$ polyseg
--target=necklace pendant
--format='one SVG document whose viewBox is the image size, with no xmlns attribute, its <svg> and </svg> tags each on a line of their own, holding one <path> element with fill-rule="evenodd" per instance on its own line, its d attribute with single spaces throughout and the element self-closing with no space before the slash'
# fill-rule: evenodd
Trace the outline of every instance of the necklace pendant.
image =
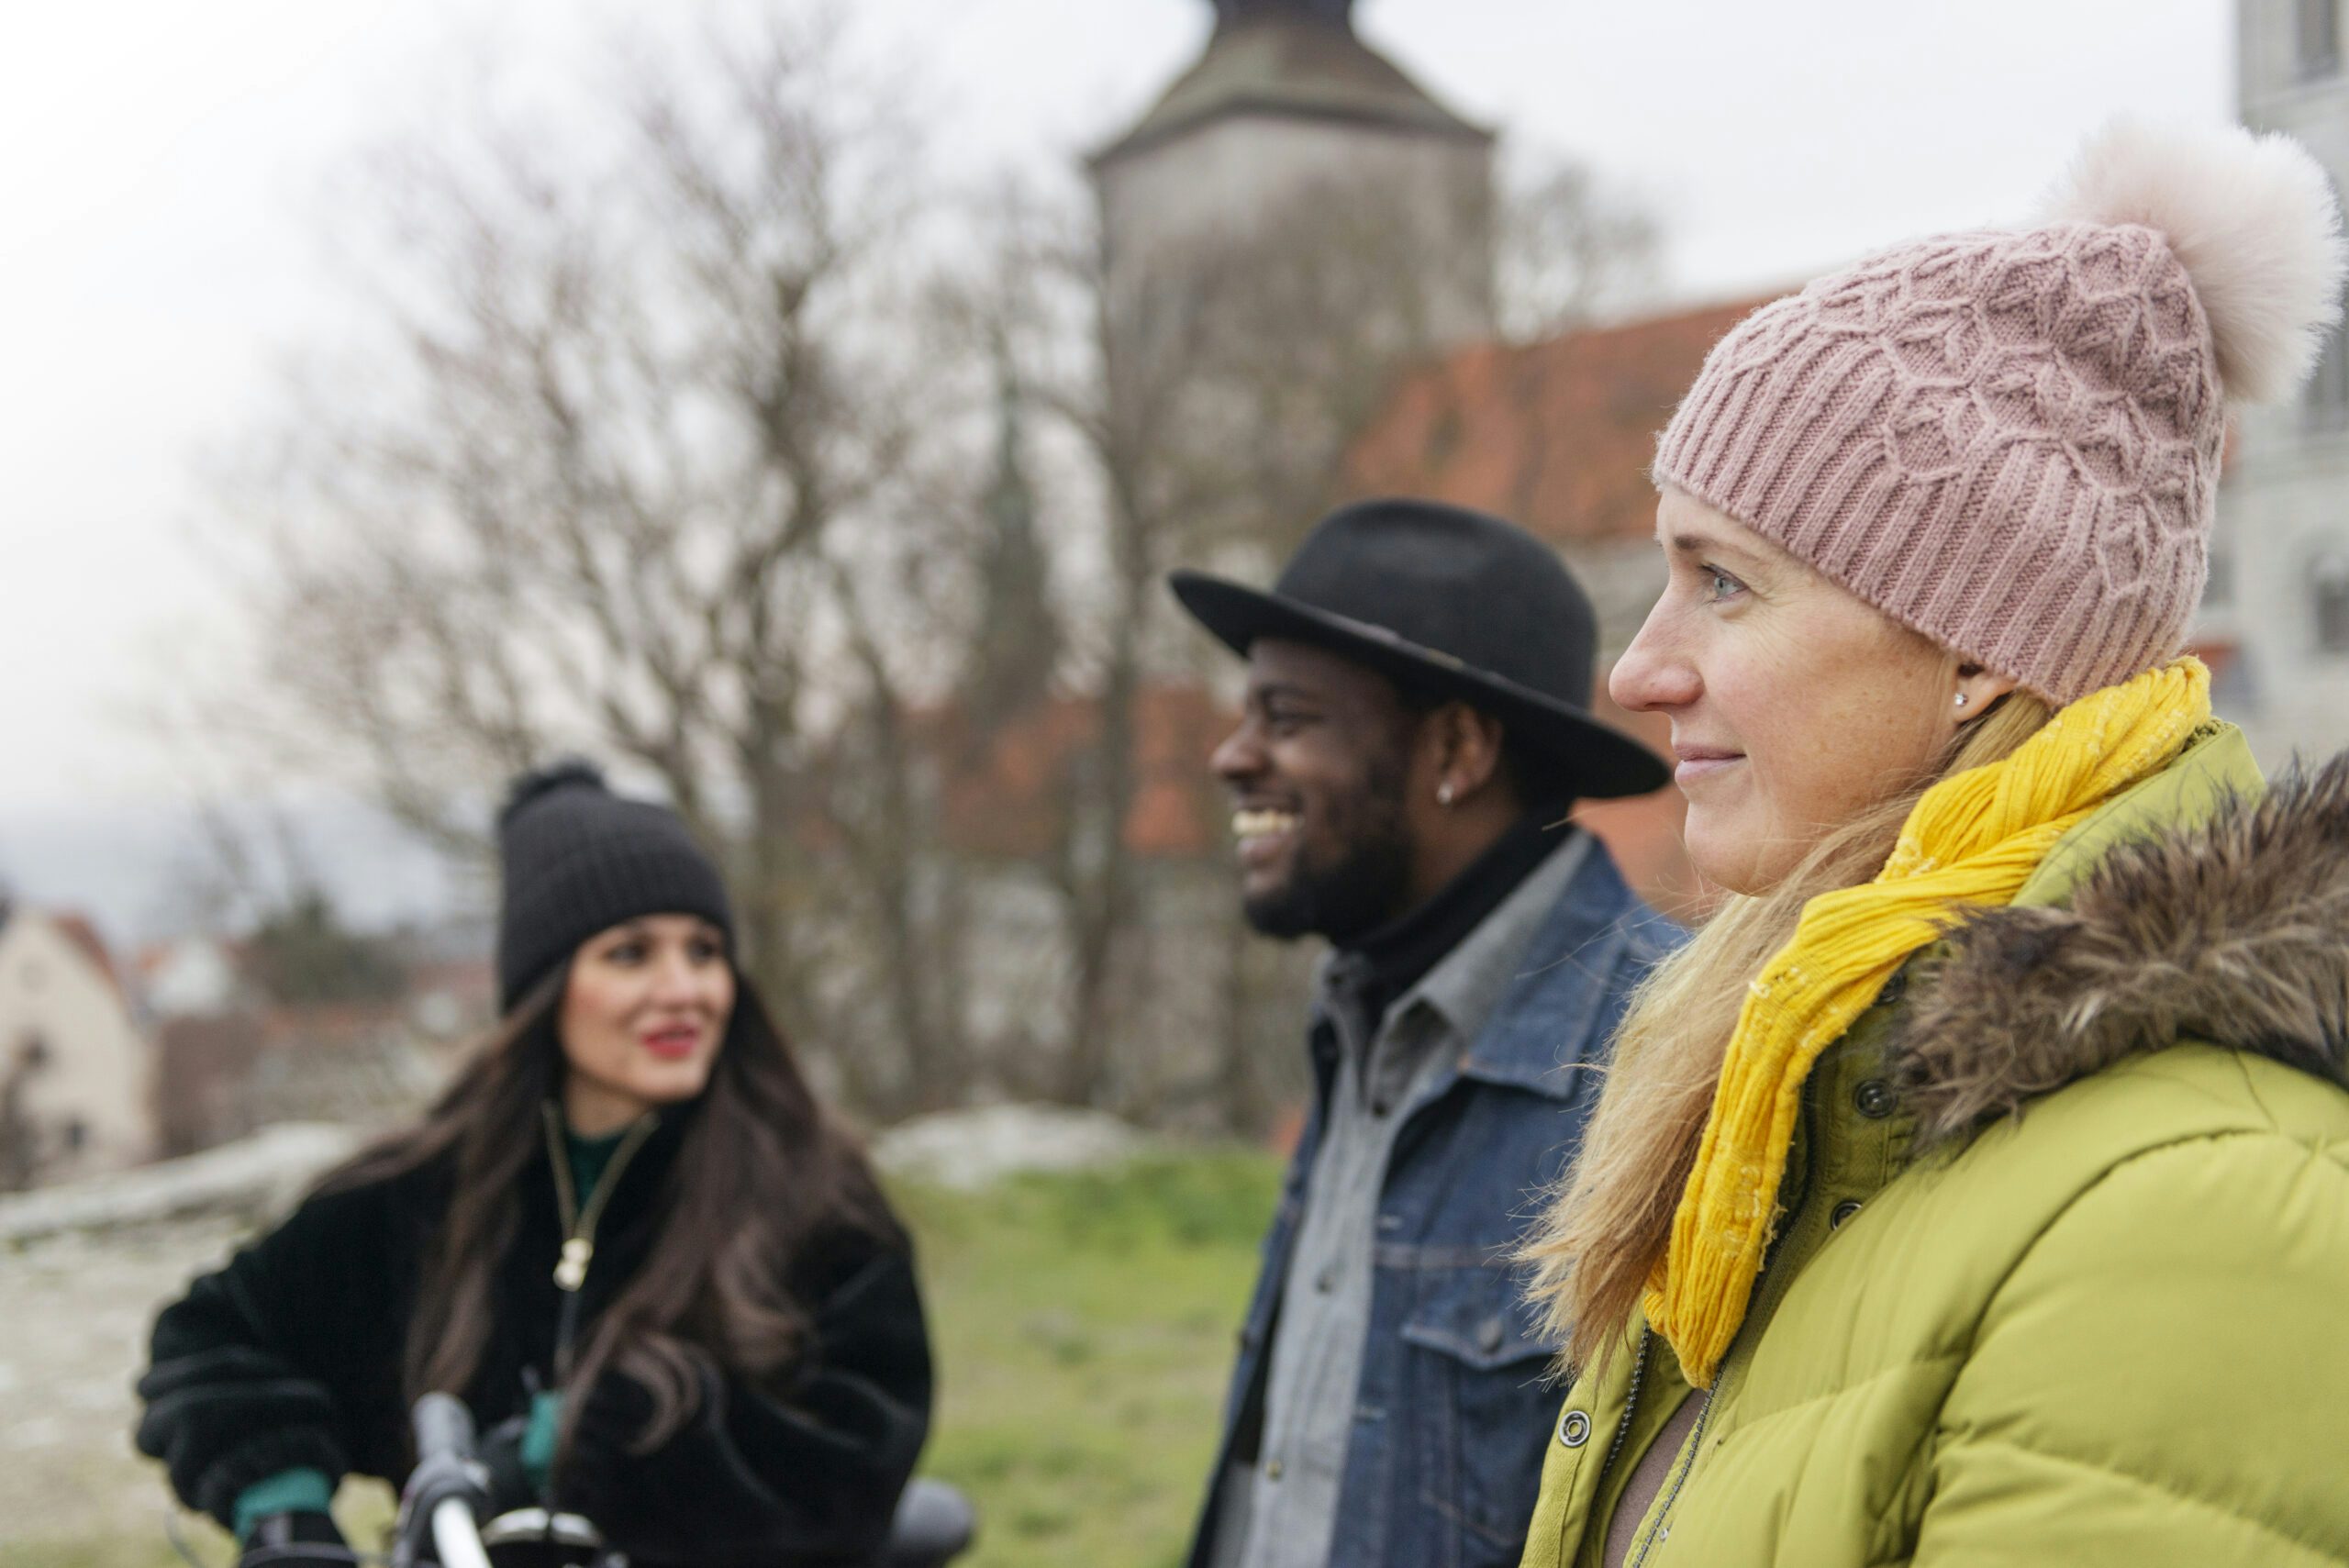
<svg viewBox="0 0 2349 1568">
<path fill-rule="evenodd" d="M 592 1243 L 584 1238 L 572 1238 L 563 1242 L 560 1260 L 554 1271 L 553 1278 L 559 1288 L 566 1292 L 577 1292 L 583 1284 L 593 1252 Z"/>
</svg>

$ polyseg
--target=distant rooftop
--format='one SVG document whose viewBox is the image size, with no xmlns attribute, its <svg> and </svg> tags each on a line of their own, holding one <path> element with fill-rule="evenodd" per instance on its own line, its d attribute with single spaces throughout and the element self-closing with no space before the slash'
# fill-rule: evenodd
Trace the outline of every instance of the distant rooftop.
<svg viewBox="0 0 2349 1568">
<path fill-rule="evenodd" d="M 1445 106 L 1353 33 L 1351 0 L 1215 0 L 1218 21 L 1205 53 L 1125 135 L 1092 156 L 1095 168 L 1102 167 L 1214 119 L 1246 113 L 1337 119 L 1488 143 L 1494 135 Z"/>
<path fill-rule="evenodd" d="M 1348 488 L 1361 494 L 1413 494 L 1495 512 L 1560 545 L 1650 539 L 1656 497 L 1649 473 L 1657 438 L 1715 343 L 1764 300 L 1756 298 L 1705 306 L 1518 345 L 1494 341 L 1465 347 L 1403 379 L 1348 452 Z"/>
</svg>

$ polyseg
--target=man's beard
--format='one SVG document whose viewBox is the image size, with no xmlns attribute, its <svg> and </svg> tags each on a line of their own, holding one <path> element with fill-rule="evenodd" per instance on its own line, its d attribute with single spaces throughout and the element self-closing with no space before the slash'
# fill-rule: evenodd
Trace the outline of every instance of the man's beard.
<svg viewBox="0 0 2349 1568">
<path fill-rule="evenodd" d="M 1353 822 L 1344 825 L 1345 850 L 1336 863 L 1317 867 L 1307 864 L 1301 849 L 1289 879 L 1275 890 L 1243 901 L 1243 917 L 1259 934 L 1284 940 L 1319 934 L 1341 947 L 1400 914 L 1408 894 L 1411 849 L 1402 800 L 1400 763 L 1372 769 Z"/>
</svg>

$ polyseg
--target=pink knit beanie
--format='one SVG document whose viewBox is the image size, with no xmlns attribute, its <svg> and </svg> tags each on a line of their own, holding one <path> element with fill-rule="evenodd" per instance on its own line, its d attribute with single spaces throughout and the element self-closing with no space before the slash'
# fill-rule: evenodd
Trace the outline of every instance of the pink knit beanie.
<svg viewBox="0 0 2349 1568">
<path fill-rule="evenodd" d="M 2339 217 L 2324 172 L 2293 141 L 2236 130 L 2173 132 L 2121 124 L 2091 141 L 2039 228 L 1932 237 L 1880 254 L 1754 312 L 1716 346 L 1663 436 L 1653 473 L 1766 536 L 1875 606 L 1957 653 L 2061 704 L 2143 672 L 2177 652 L 2204 582 L 2228 401 L 2280 398 L 2300 382 L 2335 311 L 2343 262 Z"/>
</svg>

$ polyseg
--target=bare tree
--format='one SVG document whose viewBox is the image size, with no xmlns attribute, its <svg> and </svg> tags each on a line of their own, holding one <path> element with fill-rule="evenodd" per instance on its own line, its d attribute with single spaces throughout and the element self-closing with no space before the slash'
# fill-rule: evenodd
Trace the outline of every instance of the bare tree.
<svg viewBox="0 0 2349 1568">
<path fill-rule="evenodd" d="M 372 331 L 331 367 L 313 367 L 257 439 L 229 493 L 232 518 L 259 545 L 256 597 L 281 730 L 357 772 L 396 817 L 458 850 L 479 850 L 484 799 L 509 772 L 581 749 L 654 778 L 726 862 L 738 896 L 745 964 L 867 1108 L 885 1113 L 961 1093 L 958 983 L 918 870 L 933 851 L 907 716 L 953 673 L 968 613 L 940 376 L 905 330 L 918 298 L 917 143 L 881 86 L 859 88 L 836 33 L 779 22 L 670 58 L 640 47 L 629 54 L 613 103 L 535 129 L 503 124 L 391 149 L 365 169 L 360 199 L 381 259 L 366 280 Z"/>
<path fill-rule="evenodd" d="M 1661 228 L 1653 213 L 1602 179 L 1588 164 L 1553 153 L 1532 155 L 1508 171 L 1496 217 L 1496 322 L 1501 339 L 1513 344 L 1532 343 L 1609 317 L 1654 298 L 1662 282 Z"/>
<path fill-rule="evenodd" d="M 960 332 L 929 330 L 936 261 L 974 248 L 936 245 L 918 139 L 893 108 L 906 95 L 859 82 L 837 33 L 777 22 L 672 58 L 639 47 L 592 110 L 533 127 L 503 122 L 392 148 L 359 181 L 368 329 L 345 353 L 298 376 L 226 490 L 238 537 L 250 544 L 275 744 L 359 778 L 397 817 L 461 853 L 481 852 L 485 803 L 506 773 L 577 750 L 657 782 L 724 860 L 740 905 L 744 962 L 851 1096 L 879 1116 L 956 1101 L 986 1074 L 1074 1102 L 1131 1106 L 1154 999 L 1138 988 L 1155 892 L 1127 833 L 1140 789 L 1137 747 L 1152 685 L 1195 672 L 1204 651 L 1166 612 L 1163 573 L 1189 562 L 1264 572 L 1341 492 L 1347 449 L 1400 373 L 1461 333 L 1529 317 L 1494 300 L 1486 193 L 1467 192 L 1459 225 L 1400 220 L 1387 192 L 1335 183 L 1214 242 L 1116 259 L 1084 221 L 1024 220 L 958 294 Z M 955 740 L 979 743 L 1055 694 L 1083 698 L 1093 722 L 1060 776 L 1046 865 L 1064 957 L 1052 1014 L 1010 1033 L 1051 1047 L 1012 1073 L 972 1032 L 970 934 L 987 917 L 938 809 Z M 1502 217 L 1504 278 L 1552 321 L 1613 289 L 1631 228 L 1576 228 L 1589 188 L 1564 176 L 1548 187 L 1547 227 Z M 1089 506 L 1050 506 L 1026 479 L 1019 409 L 1083 451 Z M 1230 927 L 1210 931 L 1233 1018 L 1293 982 Z M 1239 1027 L 1197 1081 L 1241 1121 L 1260 1120 L 1272 1098 Z"/>
</svg>

